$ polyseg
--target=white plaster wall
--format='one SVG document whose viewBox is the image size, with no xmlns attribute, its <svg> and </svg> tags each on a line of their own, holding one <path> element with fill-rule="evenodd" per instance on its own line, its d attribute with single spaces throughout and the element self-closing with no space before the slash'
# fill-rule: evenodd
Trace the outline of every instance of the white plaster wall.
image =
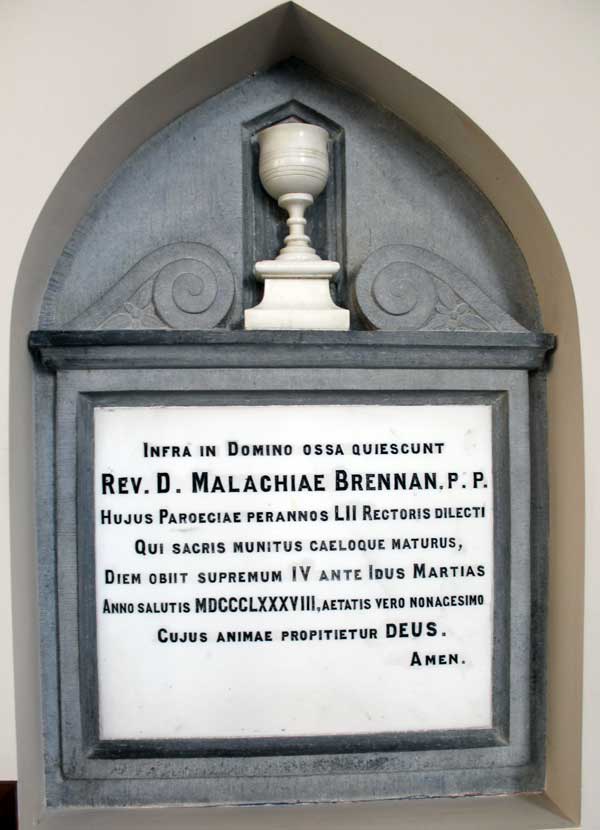
<svg viewBox="0 0 600 830">
<path fill-rule="evenodd" d="M 600 589 L 600 563 L 595 553 L 600 543 L 599 482 L 595 467 L 600 439 L 600 389 L 595 361 L 595 332 L 600 292 L 597 286 L 597 201 L 600 190 L 600 109 L 597 102 L 600 77 L 600 5 L 590 0 L 505 0 L 491 4 L 475 0 L 421 0 L 417 3 L 406 0 L 309 0 L 301 5 L 398 64 L 451 100 L 497 143 L 523 175 L 541 203 L 558 238 L 572 278 L 579 317 L 583 369 L 586 453 L 587 523 L 585 638 L 583 827 L 600 827 L 600 806 L 595 805 L 594 780 L 600 768 L 600 720 L 593 701 L 600 699 L 600 660 L 596 655 L 600 634 L 600 613 L 594 597 Z M 0 85 L 2 192 L 0 219 L 3 259 L 0 281 L 0 375 L 8 379 L 10 314 L 15 280 L 27 241 L 42 207 L 66 167 L 97 127 L 124 101 L 174 63 L 274 5 L 263 0 L 220 0 L 219 4 L 185 0 L 104 0 L 96 4 L 74 0 L 5 0 L 0 9 Z M 0 780 L 17 777 L 12 690 L 8 494 L 6 490 L 8 435 L 7 384 L 0 391 L 0 535 Z M 552 274 L 547 274 L 540 289 L 548 329 L 561 317 L 551 290 Z"/>
</svg>

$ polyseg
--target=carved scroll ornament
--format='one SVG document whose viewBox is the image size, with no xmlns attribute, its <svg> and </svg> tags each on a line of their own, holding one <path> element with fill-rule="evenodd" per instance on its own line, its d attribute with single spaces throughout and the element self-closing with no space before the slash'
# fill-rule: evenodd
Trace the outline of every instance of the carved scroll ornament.
<svg viewBox="0 0 600 830">
<path fill-rule="evenodd" d="M 215 249 L 203 244 L 179 242 L 162 247 L 145 256 L 125 274 L 117 284 L 89 309 L 70 323 L 70 327 L 80 329 L 171 329 L 178 330 L 211 329 L 220 323 L 230 310 L 234 296 L 234 277 L 226 261 Z"/>
<path fill-rule="evenodd" d="M 372 328 L 384 330 L 409 331 L 504 331 L 511 332 L 524 331 L 523 327 L 505 312 L 478 287 L 472 279 L 446 260 L 430 251 L 412 245 L 391 245 L 376 250 L 366 259 L 357 276 L 355 287 L 356 301 L 362 316 Z"/>
</svg>

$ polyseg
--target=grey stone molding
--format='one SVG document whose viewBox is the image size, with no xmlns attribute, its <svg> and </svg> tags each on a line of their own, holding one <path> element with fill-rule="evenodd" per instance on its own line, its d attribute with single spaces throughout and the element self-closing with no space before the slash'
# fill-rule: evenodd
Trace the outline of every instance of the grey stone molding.
<svg viewBox="0 0 600 830">
<path fill-rule="evenodd" d="M 163 368 L 244 366 L 250 368 L 265 366 L 309 366 L 324 362 L 331 366 L 373 368 L 508 368 L 534 370 L 543 367 L 548 353 L 555 347 L 555 338 L 552 334 L 527 332 L 502 333 L 488 332 L 326 332 L 160 331 L 127 330 L 119 331 L 63 331 L 42 330 L 30 332 L 29 349 L 40 365 L 51 371 L 85 368 Z"/>
</svg>

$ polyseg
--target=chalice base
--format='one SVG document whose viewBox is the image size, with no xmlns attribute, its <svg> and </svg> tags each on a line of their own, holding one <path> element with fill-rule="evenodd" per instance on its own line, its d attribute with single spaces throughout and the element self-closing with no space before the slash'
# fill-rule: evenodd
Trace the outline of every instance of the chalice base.
<svg viewBox="0 0 600 830">
<path fill-rule="evenodd" d="M 285 278 L 264 276 L 264 296 L 260 304 L 253 308 L 246 310 L 244 316 L 244 326 L 246 330 L 333 330 L 344 331 L 350 328 L 349 311 L 335 305 L 330 294 L 330 277 L 320 278 Z"/>
</svg>

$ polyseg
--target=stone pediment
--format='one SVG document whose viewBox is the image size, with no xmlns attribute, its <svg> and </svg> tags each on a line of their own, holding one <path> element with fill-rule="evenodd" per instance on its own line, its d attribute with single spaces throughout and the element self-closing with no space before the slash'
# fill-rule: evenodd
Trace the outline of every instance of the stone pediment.
<svg viewBox="0 0 600 830">
<path fill-rule="evenodd" d="M 494 208 L 451 161 L 396 117 L 348 89 L 327 81 L 296 62 L 284 64 L 245 80 L 185 113 L 143 144 L 113 173 L 68 241 L 52 273 L 38 327 L 55 330 L 204 331 L 242 328 L 244 311 L 258 305 L 264 293 L 253 272 L 256 261 L 272 261 L 283 244 L 285 214 L 260 184 L 257 133 L 290 117 L 326 128 L 329 135 L 329 177 L 325 189 L 307 212 L 307 232 L 319 257 L 341 263 L 331 294 L 335 304 L 350 309 L 350 329 L 481 331 L 542 331 L 537 299 L 521 252 Z M 381 264 L 391 251 L 397 259 Z"/>
</svg>

